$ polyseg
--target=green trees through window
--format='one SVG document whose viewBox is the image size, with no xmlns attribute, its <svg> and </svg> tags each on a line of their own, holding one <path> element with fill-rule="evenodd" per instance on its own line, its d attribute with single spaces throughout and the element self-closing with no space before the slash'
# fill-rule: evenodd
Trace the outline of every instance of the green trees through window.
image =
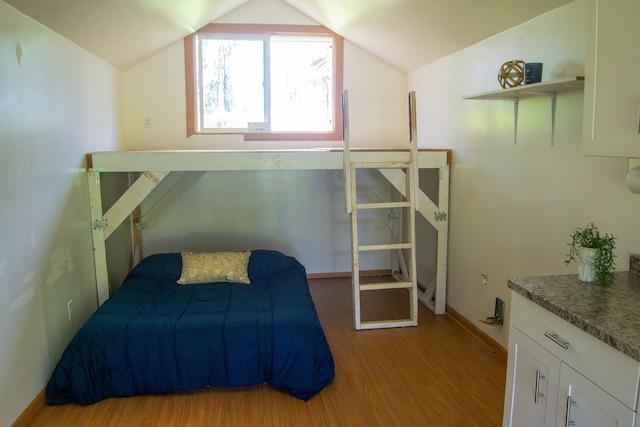
<svg viewBox="0 0 640 427">
<path fill-rule="evenodd" d="M 323 27 L 279 26 L 239 26 L 220 24 L 211 24 L 185 40 L 187 80 L 188 126 L 195 133 L 245 133 L 246 139 L 294 139 L 341 139 L 340 95 L 342 90 L 342 39 Z"/>
</svg>

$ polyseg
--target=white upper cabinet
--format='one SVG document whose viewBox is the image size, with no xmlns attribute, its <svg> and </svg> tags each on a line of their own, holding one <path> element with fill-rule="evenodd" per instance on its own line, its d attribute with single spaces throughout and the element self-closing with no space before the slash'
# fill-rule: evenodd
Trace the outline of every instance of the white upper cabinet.
<svg viewBox="0 0 640 427">
<path fill-rule="evenodd" d="M 587 5 L 587 30 L 588 38 L 587 49 L 584 103 L 583 153 L 589 155 L 628 157 L 640 157 L 640 0 L 585 0 Z"/>
</svg>

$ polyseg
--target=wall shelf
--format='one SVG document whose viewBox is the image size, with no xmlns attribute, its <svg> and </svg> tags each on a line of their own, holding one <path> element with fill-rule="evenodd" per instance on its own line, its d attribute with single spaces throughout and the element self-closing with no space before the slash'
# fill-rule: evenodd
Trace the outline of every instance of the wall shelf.
<svg viewBox="0 0 640 427">
<path fill-rule="evenodd" d="M 580 90 L 584 88 L 584 76 L 577 76 L 575 77 L 567 78 L 515 87 L 471 95 L 464 98 L 466 100 L 509 100 L 513 102 L 514 106 L 514 143 L 516 143 L 517 137 L 518 113 L 518 108 L 519 100 L 533 97 L 548 96 L 551 100 L 551 144 L 554 144 L 556 99 L 558 93 L 576 90 Z"/>
</svg>

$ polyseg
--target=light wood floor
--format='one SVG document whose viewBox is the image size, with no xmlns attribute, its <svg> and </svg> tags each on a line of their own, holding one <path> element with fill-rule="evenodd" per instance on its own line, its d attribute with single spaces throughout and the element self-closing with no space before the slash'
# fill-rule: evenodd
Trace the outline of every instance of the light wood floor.
<svg viewBox="0 0 640 427">
<path fill-rule="evenodd" d="M 414 328 L 358 331 L 352 329 L 351 290 L 350 279 L 313 279 L 310 284 L 316 306 L 335 359 L 336 376 L 334 381 L 310 401 L 304 402 L 266 385 L 234 389 L 214 389 L 170 395 L 110 399 L 85 407 L 74 405 L 44 407 L 38 412 L 30 426 L 137 426 L 289 426 L 302 427 L 365 426 L 369 427 L 414 426 L 500 426 L 502 416 L 506 363 L 480 342 L 447 316 L 436 316 L 420 304 L 419 326 Z M 364 293 L 363 315 L 392 316 L 403 311 L 406 304 L 406 290 Z"/>
</svg>

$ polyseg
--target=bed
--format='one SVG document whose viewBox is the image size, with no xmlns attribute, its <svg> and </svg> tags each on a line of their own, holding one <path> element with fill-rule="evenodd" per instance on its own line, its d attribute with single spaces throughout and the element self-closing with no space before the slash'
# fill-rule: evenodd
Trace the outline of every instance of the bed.
<svg viewBox="0 0 640 427">
<path fill-rule="evenodd" d="M 246 272 L 251 283 L 212 282 L 184 285 L 176 283 L 181 276 L 183 262 L 181 253 L 157 254 L 147 257 L 128 274 L 120 289 L 98 309 L 72 339 L 56 366 L 46 387 L 49 405 L 75 403 L 86 405 L 111 397 L 122 397 L 143 394 L 159 394 L 210 387 L 238 387 L 267 383 L 303 400 L 311 399 L 334 379 L 334 361 L 310 294 L 304 267 L 295 259 L 276 251 L 251 250 Z"/>
</svg>

